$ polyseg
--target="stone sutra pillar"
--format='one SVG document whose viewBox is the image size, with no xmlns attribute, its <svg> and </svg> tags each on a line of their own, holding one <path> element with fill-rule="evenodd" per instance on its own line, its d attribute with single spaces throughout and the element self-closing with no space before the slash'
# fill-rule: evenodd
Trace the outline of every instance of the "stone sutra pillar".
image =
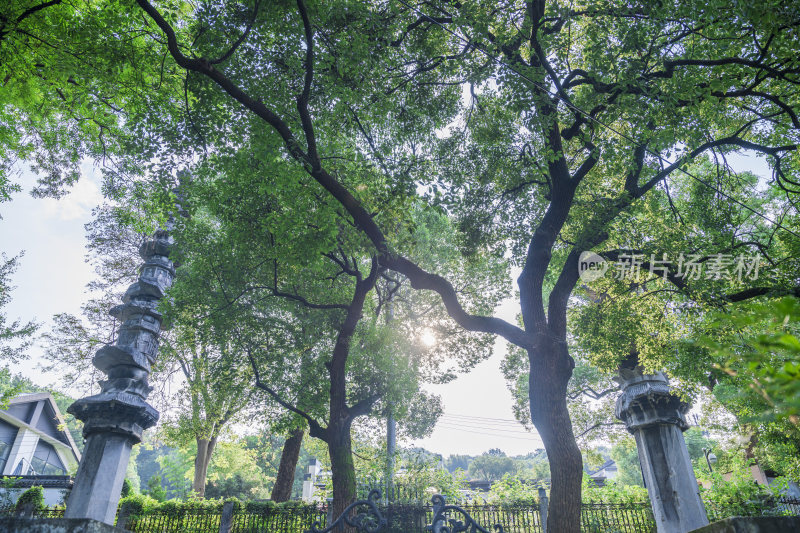
<svg viewBox="0 0 800 533">
<path fill-rule="evenodd" d="M 661 372 L 654 375 L 643 375 L 640 366 L 633 369 L 620 369 L 618 380 L 623 391 L 616 404 L 616 416 L 625 423 L 628 430 L 635 438 L 641 466 L 659 533 L 684 533 L 709 524 L 682 432 L 689 428 L 685 415 L 690 406 L 671 393 L 667 377 Z"/>
<path fill-rule="evenodd" d="M 140 268 L 139 280 L 130 286 L 123 297 L 123 304 L 112 309 L 111 314 L 121 322 L 115 344 L 99 348 L 92 363 L 107 375 L 108 379 L 100 382 L 101 393 L 76 401 L 67 410 L 84 423 L 83 435 L 86 440 L 85 448 L 66 507 L 65 518 L 90 518 L 113 525 L 132 446 L 140 442 L 144 430 L 156 424 L 160 413 L 145 401 L 151 389 L 147 381 L 151 367 L 156 358 L 162 318 L 156 307 L 174 279 L 175 271 L 169 255 L 172 244 L 168 231 L 160 230 L 141 246 L 139 251 L 144 263 Z"/>
</svg>

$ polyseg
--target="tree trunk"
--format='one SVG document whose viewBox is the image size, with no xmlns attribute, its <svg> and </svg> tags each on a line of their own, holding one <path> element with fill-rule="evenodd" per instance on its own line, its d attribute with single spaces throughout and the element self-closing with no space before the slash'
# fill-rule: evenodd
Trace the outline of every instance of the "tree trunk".
<svg viewBox="0 0 800 533">
<path fill-rule="evenodd" d="M 196 438 L 197 448 L 197 452 L 195 460 L 195 465 L 192 489 L 198 498 L 204 498 L 207 472 L 210 461 L 216 442 L 216 436 L 209 439 Z"/>
<path fill-rule="evenodd" d="M 336 520 L 344 511 L 347 506 L 356 499 L 356 486 L 355 471 L 351 447 L 351 438 L 349 424 L 334 431 L 329 427 L 329 438 L 328 445 L 331 467 L 333 490 L 332 515 Z M 336 532 L 351 532 L 351 528 L 342 527 Z"/>
<path fill-rule="evenodd" d="M 280 463 L 276 479 L 271 495 L 271 499 L 275 502 L 285 502 L 290 499 L 294 478 L 296 468 L 304 435 L 304 429 L 298 429 L 291 432 L 284 444 L 281 456 Z"/>
<path fill-rule="evenodd" d="M 567 351 L 566 344 L 547 338 L 536 345 L 540 348 L 529 352 L 530 367 L 529 386 L 530 408 L 533 422 L 543 441 L 550 465 L 551 483 L 547 529 L 551 533 L 580 533 L 581 487 L 583 472 L 581 454 L 574 437 L 566 402 L 567 384 L 571 376 L 574 363 Z"/>
</svg>

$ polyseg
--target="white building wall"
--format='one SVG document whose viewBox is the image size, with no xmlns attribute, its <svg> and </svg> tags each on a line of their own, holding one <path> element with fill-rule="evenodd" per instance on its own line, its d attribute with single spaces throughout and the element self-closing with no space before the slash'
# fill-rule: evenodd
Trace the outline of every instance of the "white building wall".
<svg viewBox="0 0 800 533">
<path fill-rule="evenodd" d="M 29 474 L 30 462 L 39 440 L 39 436 L 34 432 L 25 428 L 20 428 L 11 450 L 9 456 L 2 474 L 7 475 L 12 475 L 20 462 L 23 461 L 23 468 L 19 475 L 25 475 Z"/>
<path fill-rule="evenodd" d="M 46 506 L 51 507 L 65 504 L 66 496 L 66 489 L 44 488 L 43 491 L 44 501 Z M 8 505 L 14 505 L 20 496 L 26 489 L 22 488 L 18 489 L 9 489 L 0 487 L 0 507 Z"/>
</svg>

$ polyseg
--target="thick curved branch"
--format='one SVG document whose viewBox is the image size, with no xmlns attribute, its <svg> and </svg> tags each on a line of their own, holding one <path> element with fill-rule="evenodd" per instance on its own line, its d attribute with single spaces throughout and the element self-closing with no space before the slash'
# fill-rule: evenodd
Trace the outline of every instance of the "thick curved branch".
<svg viewBox="0 0 800 533">
<path fill-rule="evenodd" d="M 155 7 L 146 0 L 136 0 L 137 4 L 146 12 L 164 34 L 167 39 L 167 47 L 170 54 L 178 65 L 185 69 L 203 74 L 219 85 L 223 90 L 272 126 L 284 141 L 293 157 L 305 165 L 310 166 L 310 162 L 307 155 L 301 150 L 299 144 L 288 126 L 277 114 L 262 103 L 251 97 L 218 70 L 206 59 L 189 58 L 180 51 L 176 35 L 174 30 Z"/>
<path fill-rule="evenodd" d="M 723 146 L 736 146 L 747 149 L 774 156 L 782 152 L 790 151 L 798 149 L 796 144 L 774 147 L 770 147 L 762 145 L 733 136 L 729 136 L 704 143 L 662 170 L 640 187 L 636 187 L 635 191 L 634 198 L 638 198 L 642 196 L 658 183 L 682 166 L 689 162 L 702 153 L 711 149 Z"/>
<path fill-rule="evenodd" d="M 310 430 L 310 434 L 316 438 L 324 440 L 327 438 L 327 430 L 320 425 L 315 419 L 305 412 L 285 400 L 273 389 L 261 381 L 259 369 L 251 350 L 246 348 L 246 352 L 255 377 L 255 385 L 269 394 L 275 401 L 288 410 L 302 417 L 308 422 Z"/>
<path fill-rule="evenodd" d="M 456 292 L 452 285 L 444 278 L 436 274 L 428 273 L 409 260 L 401 256 L 393 256 L 388 254 L 380 257 L 380 262 L 388 268 L 404 275 L 408 278 L 412 288 L 419 290 L 432 290 L 440 296 L 449 316 L 458 324 L 467 330 L 500 335 L 508 341 L 523 348 L 531 348 L 531 339 L 524 330 L 504 320 L 494 317 L 489 317 L 469 314 L 463 308 L 460 303 Z"/>
<path fill-rule="evenodd" d="M 374 394 L 359 401 L 347 409 L 348 414 L 352 419 L 369 414 L 374 404 L 381 398 L 382 394 Z"/>
<path fill-rule="evenodd" d="M 30 7 L 21 13 L 14 21 L 14 23 L 19 24 L 30 16 L 41 10 L 54 5 L 60 4 L 62 0 L 52 0 Z M 9 19 L 0 13 L 0 42 L 3 37 L 9 33 L 5 29 Z"/>
<path fill-rule="evenodd" d="M 188 58 L 180 52 L 174 30 L 154 7 L 146 0 L 136 0 L 138 5 L 151 17 L 166 36 L 168 49 L 174 60 L 183 68 L 203 74 L 213 81 L 226 93 L 265 121 L 281 136 L 291 156 L 303 165 L 312 177 L 345 208 L 356 224 L 366 235 L 379 252 L 379 263 L 406 276 L 414 288 L 433 290 L 440 295 L 450 316 L 461 326 L 469 330 L 500 335 L 510 342 L 522 347 L 530 346 L 530 339 L 523 330 L 501 319 L 468 314 L 463 308 L 452 285 L 440 276 L 427 272 L 406 258 L 393 254 L 386 238 L 370 214 L 351 193 L 322 167 L 314 164 L 307 154 L 302 151 L 289 126 L 274 112 L 261 102 L 252 98 L 206 60 Z"/>
<path fill-rule="evenodd" d="M 252 17 L 245 30 L 240 37 L 231 47 L 228 51 L 219 58 L 214 60 L 210 60 L 209 63 L 213 65 L 221 63 L 230 58 L 245 40 L 249 34 L 256 20 L 260 4 L 260 1 L 257 0 L 254 5 Z"/>
<path fill-rule="evenodd" d="M 306 52 L 304 86 L 302 93 L 298 98 L 296 106 L 300 116 L 303 129 L 305 134 L 309 157 L 314 168 L 320 168 L 320 160 L 318 155 L 314 130 L 308 107 L 314 71 L 314 46 L 313 29 L 311 25 L 307 10 L 303 0 L 297 0 L 298 10 L 302 19 L 304 28 Z"/>
</svg>

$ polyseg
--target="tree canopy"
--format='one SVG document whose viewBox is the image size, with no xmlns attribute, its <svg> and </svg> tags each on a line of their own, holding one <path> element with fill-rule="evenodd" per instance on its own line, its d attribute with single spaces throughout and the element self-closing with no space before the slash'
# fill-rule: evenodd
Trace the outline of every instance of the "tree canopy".
<svg viewBox="0 0 800 533">
<path fill-rule="evenodd" d="M 689 293 L 699 284 L 681 282 L 679 252 L 706 255 L 743 251 L 763 253 L 765 239 L 781 258 L 797 256 L 797 119 L 799 62 L 795 48 L 800 17 L 794 5 L 778 1 L 730 5 L 719 1 L 613 3 L 609 1 L 428 3 L 331 1 L 270 4 L 229 2 L 210 4 L 139 0 L 133 17 L 132 4 L 66 7 L 78 31 L 65 40 L 44 15 L 54 5 L 24 19 L 35 37 L 53 45 L 45 54 L 36 50 L 10 53 L 10 64 L 36 64 L 39 56 L 61 77 L 45 86 L 52 96 L 67 85 L 73 95 L 113 94 L 119 153 L 107 190 L 141 192 L 143 176 L 157 193 L 142 200 L 152 205 L 167 205 L 175 168 L 212 169 L 220 163 L 232 172 L 259 175 L 261 181 L 247 190 L 267 208 L 270 195 L 287 193 L 308 207 L 293 220 L 318 220 L 320 211 L 333 212 L 360 235 L 354 238 L 379 267 L 406 277 L 412 288 L 435 292 L 452 320 L 468 331 L 502 336 L 527 358 L 529 413 L 547 448 L 552 477 L 550 527 L 555 531 L 578 531 L 582 468 L 565 400 L 575 364 L 566 333 L 576 319 L 567 312 L 573 299 L 597 299 L 579 289 L 579 257 L 589 249 L 610 260 L 645 249 L 661 262 L 665 289 Z M 457 242 L 464 258 L 478 253 L 510 258 L 519 268 L 520 322 L 504 321 L 462 296 L 463 290 L 436 261 L 426 264 L 414 255 L 407 237 L 417 199 L 457 220 Z M 606 364 L 629 356 L 633 332 L 636 355 L 655 363 L 661 336 L 682 326 L 679 312 L 628 314 L 619 308 L 626 334 L 617 336 L 624 347 L 605 346 Z M 766 156 L 774 174 L 764 182 L 728 172 L 727 157 L 743 148 Z M 677 233 L 663 222 L 684 217 L 682 194 L 696 207 L 713 198 L 727 207 L 693 213 L 697 231 Z M 607 307 L 631 300 L 631 287 L 606 281 Z M 334 225 L 327 224 L 309 246 L 331 241 Z M 725 288 L 770 293 L 776 286 L 745 285 Z M 649 316 L 656 329 L 634 328 L 638 316 Z M 722 279 L 709 279 L 700 292 L 721 290 Z M 86 60 L 103 49 L 99 68 Z M 706 222 L 721 230 L 702 233 Z M 91 109 L 107 109 L 102 97 Z M 32 107 L 15 103 L 21 113 Z M 230 206 L 240 198 L 226 195 Z"/>
</svg>

